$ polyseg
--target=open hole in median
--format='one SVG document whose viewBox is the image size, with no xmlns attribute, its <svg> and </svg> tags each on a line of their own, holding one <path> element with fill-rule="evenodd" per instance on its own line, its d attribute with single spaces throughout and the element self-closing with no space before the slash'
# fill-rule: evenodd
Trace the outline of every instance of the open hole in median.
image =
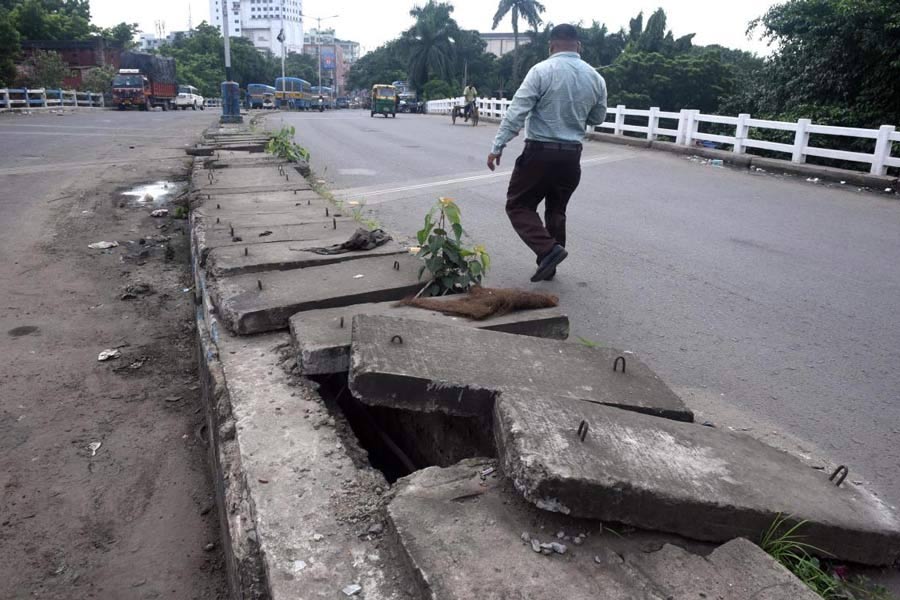
<svg viewBox="0 0 900 600">
<path fill-rule="evenodd" d="M 320 385 L 319 392 L 326 404 L 340 410 L 347 420 L 361 447 L 367 452 L 370 464 L 381 472 L 390 483 L 417 470 L 432 466 L 449 467 L 465 458 L 480 457 L 494 457 L 496 452 L 493 441 L 492 421 L 490 417 L 457 417 L 438 412 L 430 413 L 364 405 L 349 392 L 347 373 L 336 375 L 310 378 Z"/>
</svg>

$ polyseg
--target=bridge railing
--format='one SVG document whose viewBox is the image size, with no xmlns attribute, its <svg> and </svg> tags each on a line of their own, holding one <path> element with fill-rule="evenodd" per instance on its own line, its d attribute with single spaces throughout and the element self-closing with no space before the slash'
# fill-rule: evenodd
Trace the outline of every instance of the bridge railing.
<svg viewBox="0 0 900 600">
<path fill-rule="evenodd" d="M 42 88 L 35 89 L 21 88 L 1 88 L 0 93 L 0 112 L 15 109 L 48 108 L 61 107 L 88 107 L 101 108 L 105 106 L 103 93 L 85 92 L 73 90 L 50 89 Z"/>
<path fill-rule="evenodd" d="M 885 175 L 889 167 L 900 168 L 900 152 L 893 152 L 894 145 L 900 142 L 900 133 L 894 125 L 883 125 L 878 130 L 813 124 L 810 119 L 800 119 L 796 122 L 772 121 L 752 118 L 748 113 L 735 116 L 708 115 L 693 109 L 684 109 L 678 112 L 668 112 L 652 106 L 649 110 L 630 109 L 623 105 L 608 108 L 607 121 L 588 130 L 620 136 L 637 133 L 651 141 L 663 136 L 673 138 L 674 143 L 685 146 L 701 145 L 705 143 L 731 146 L 731 151 L 737 154 L 746 154 L 748 149 L 758 149 L 788 155 L 793 163 L 802 164 L 811 156 L 867 164 L 873 175 Z M 872 153 L 826 148 L 810 144 L 811 136 L 834 136 L 851 140 L 867 140 L 875 143 Z M 503 119 L 511 100 L 480 98 L 475 101 L 482 116 Z M 465 105 L 464 97 L 428 101 L 426 110 L 430 113 L 449 114 L 453 107 Z M 751 134 L 753 129 L 790 132 L 794 135 L 791 143 L 755 139 Z M 720 133 L 704 132 L 714 126 Z"/>
</svg>

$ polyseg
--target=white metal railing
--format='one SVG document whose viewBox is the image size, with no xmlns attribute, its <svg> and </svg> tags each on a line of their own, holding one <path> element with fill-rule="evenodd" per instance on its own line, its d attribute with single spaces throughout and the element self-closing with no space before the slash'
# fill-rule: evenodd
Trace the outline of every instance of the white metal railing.
<svg viewBox="0 0 900 600">
<path fill-rule="evenodd" d="M 873 175 L 885 175 L 888 167 L 900 167 L 900 148 L 896 154 L 892 151 L 896 142 L 900 144 L 900 133 L 894 125 L 884 125 L 877 129 L 869 129 L 816 125 L 808 119 L 800 119 L 796 123 L 755 119 L 748 114 L 741 114 L 735 117 L 703 114 L 698 110 L 684 109 L 678 112 L 665 112 L 654 106 L 648 110 L 630 109 L 623 105 L 608 108 L 607 121 L 588 130 L 606 132 L 620 136 L 627 132 L 644 134 L 647 140 L 656 140 L 661 136 L 672 137 L 677 145 L 692 146 L 706 142 L 732 146 L 732 152 L 744 155 L 748 149 L 760 149 L 789 155 L 792 162 L 802 164 L 811 156 L 868 164 Z M 869 153 L 823 148 L 809 145 L 813 135 L 834 136 L 859 139 L 874 140 L 874 152 Z M 475 101 L 481 115 L 487 117 L 502 118 L 512 100 L 480 98 Z M 751 129 L 790 131 L 795 135 L 792 144 L 753 139 L 750 135 Z M 464 97 L 428 101 L 426 109 L 428 113 L 448 114 L 455 105 L 464 106 Z M 699 131 L 703 123 L 722 125 L 733 130 L 733 135 L 706 133 Z M 625 117 L 636 117 L 647 120 L 643 125 L 626 124 Z M 667 121 L 676 128 L 661 126 Z"/>
<path fill-rule="evenodd" d="M 15 109 L 45 108 L 62 107 L 104 107 L 104 96 L 100 93 L 55 89 L 1 88 L 0 93 L 0 112 Z"/>
<path fill-rule="evenodd" d="M 221 98 L 204 98 L 204 106 L 209 107 L 213 107 L 213 108 L 222 106 L 222 102 Z"/>
</svg>

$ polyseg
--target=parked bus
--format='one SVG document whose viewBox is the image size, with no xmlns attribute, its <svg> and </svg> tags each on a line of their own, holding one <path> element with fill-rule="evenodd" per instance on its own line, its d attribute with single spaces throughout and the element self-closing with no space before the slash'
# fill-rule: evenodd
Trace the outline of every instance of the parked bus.
<svg viewBox="0 0 900 600">
<path fill-rule="evenodd" d="M 271 98 L 273 98 L 277 88 L 264 84 L 250 83 L 247 87 L 245 105 L 249 109 L 264 108 L 267 94 Z"/>
<path fill-rule="evenodd" d="M 282 78 L 280 77 L 275 80 L 275 89 L 276 107 L 281 108 L 285 107 L 292 109 L 308 110 L 313 104 L 313 98 L 312 89 L 310 83 L 302 79 L 294 77 L 288 77 Z"/>
<path fill-rule="evenodd" d="M 313 86 L 311 89 L 313 103 L 313 107 L 318 107 L 318 98 L 321 94 L 324 100 L 325 109 L 332 109 L 335 107 L 333 95 L 333 89 L 330 87 L 322 86 L 321 88 L 317 86 Z"/>
</svg>

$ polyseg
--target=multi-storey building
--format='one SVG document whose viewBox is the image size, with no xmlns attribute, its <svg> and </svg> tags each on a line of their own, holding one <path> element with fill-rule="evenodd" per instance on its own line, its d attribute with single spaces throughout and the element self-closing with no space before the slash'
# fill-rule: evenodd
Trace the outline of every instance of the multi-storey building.
<svg viewBox="0 0 900 600">
<path fill-rule="evenodd" d="M 280 31 L 284 31 L 284 48 L 287 53 L 295 52 L 300 53 L 303 49 L 303 33 L 302 0 L 210 0 L 211 24 L 222 30 L 223 6 L 227 13 L 229 34 L 233 36 L 241 36 L 250 40 L 257 48 L 268 50 L 277 56 L 281 54 L 283 44 L 277 40 Z"/>
</svg>

